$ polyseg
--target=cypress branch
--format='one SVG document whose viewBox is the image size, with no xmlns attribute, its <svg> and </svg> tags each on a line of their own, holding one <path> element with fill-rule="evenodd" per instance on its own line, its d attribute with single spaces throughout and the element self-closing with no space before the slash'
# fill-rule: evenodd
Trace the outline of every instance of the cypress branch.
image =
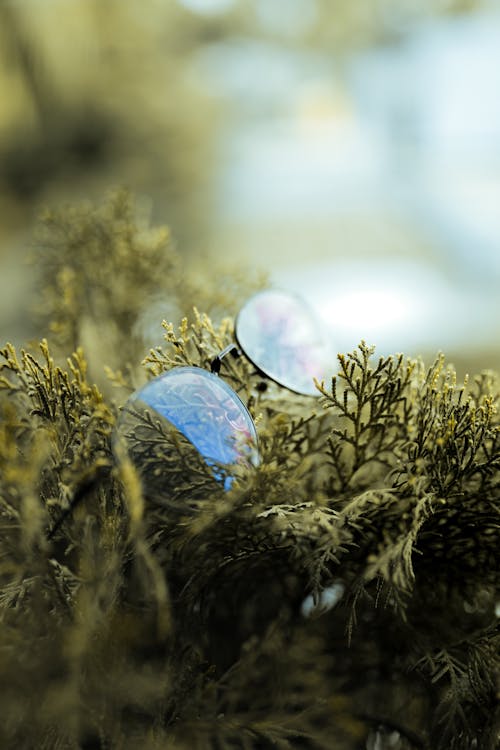
<svg viewBox="0 0 500 750">
<path fill-rule="evenodd" d="M 125 400 L 138 383 L 186 363 L 205 368 L 233 339 L 234 306 L 244 287 L 240 277 L 219 296 L 216 289 L 202 293 L 188 273 L 181 285 L 168 234 L 136 226 L 131 198 L 121 194 L 103 206 L 57 213 L 45 222 L 43 250 L 54 342 L 18 353 L 9 344 L 0 351 L 0 692 L 2 696 L 1 746 L 21 748 L 319 748 L 399 747 L 439 750 L 496 749 L 500 722 L 498 709 L 499 493 L 500 450 L 497 377 L 487 372 L 458 385 L 454 369 L 441 354 L 431 366 L 401 355 L 376 359 L 366 343 L 332 363 L 331 383 L 318 385 L 318 400 L 291 394 L 275 385 L 262 388 L 262 375 L 243 357 L 225 359 L 221 374 L 248 407 L 258 426 L 260 464 L 242 469 L 208 465 L 189 441 L 150 410 L 137 409 Z M 145 341 L 131 333 L 147 295 L 166 294 L 178 317 L 164 324 L 164 339 L 144 357 Z M 108 362 L 100 361 L 92 344 L 86 357 L 80 344 L 102 317 L 114 341 Z M 95 385 L 92 376 L 107 365 L 110 381 Z M 93 277 L 103 246 L 109 248 L 104 270 Z M 107 294 L 104 286 L 114 277 L 118 287 Z M 306 617 L 308 596 L 318 609 Z M 224 491 L 224 471 L 235 479 Z M 158 287 L 158 264 L 166 264 Z M 336 586 L 330 605 L 325 592 Z"/>
</svg>

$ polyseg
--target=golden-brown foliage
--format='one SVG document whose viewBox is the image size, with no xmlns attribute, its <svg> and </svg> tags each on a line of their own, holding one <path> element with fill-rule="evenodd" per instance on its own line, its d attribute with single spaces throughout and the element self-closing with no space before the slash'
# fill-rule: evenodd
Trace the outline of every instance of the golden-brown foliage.
<svg viewBox="0 0 500 750">
<path fill-rule="evenodd" d="M 249 748 L 411 748 L 495 750 L 498 730 L 499 481 L 498 391 L 495 376 L 486 373 L 461 386 L 441 356 L 430 368 L 403 355 L 373 360 L 373 350 L 364 344 L 332 365 L 332 383 L 318 385 L 318 399 L 295 396 L 268 382 L 244 357 L 224 359 L 221 376 L 237 391 L 258 424 L 260 460 L 258 467 L 234 470 L 230 490 L 182 435 L 128 406 L 121 412 L 89 379 L 81 345 L 84 319 L 103 324 L 115 341 L 108 358 L 93 363 L 120 369 L 110 374 L 116 384 L 133 387 L 129 371 L 143 343 L 127 341 L 141 311 L 140 300 L 154 294 L 154 270 L 162 263 L 180 324 L 165 323 L 164 345 L 153 348 L 144 363 L 149 378 L 185 364 L 204 367 L 232 340 L 234 306 L 244 287 L 241 279 L 222 296 L 216 288 L 199 295 L 216 318 L 186 309 L 199 302 L 197 284 L 188 274 L 180 284 L 177 263 L 163 232 L 137 236 L 129 199 L 121 195 L 104 208 L 59 215 L 45 244 L 47 313 L 57 325 L 57 360 L 44 340 L 36 353 L 5 347 L 0 353 L 0 687 L 2 714 L 0 745 L 7 748 Z M 59 360 L 63 341 L 76 347 L 64 366 Z M 93 273 L 105 246 L 110 251 L 101 271 Z M 106 280 L 116 269 L 116 289 L 107 291 Z M 139 271 L 134 278 L 134 257 L 140 253 Z M 327 606 L 332 585 L 338 588 Z"/>
</svg>

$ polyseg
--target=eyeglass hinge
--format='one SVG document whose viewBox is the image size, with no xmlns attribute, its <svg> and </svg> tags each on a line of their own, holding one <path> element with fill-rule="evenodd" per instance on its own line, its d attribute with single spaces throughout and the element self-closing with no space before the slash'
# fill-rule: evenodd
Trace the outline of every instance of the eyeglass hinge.
<svg viewBox="0 0 500 750">
<path fill-rule="evenodd" d="M 235 343 L 231 343 L 222 350 L 211 362 L 210 369 L 211 367 L 211 372 L 218 375 L 219 374 L 223 358 L 229 354 L 235 358 L 241 357 L 241 351 Z"/>
</svg>

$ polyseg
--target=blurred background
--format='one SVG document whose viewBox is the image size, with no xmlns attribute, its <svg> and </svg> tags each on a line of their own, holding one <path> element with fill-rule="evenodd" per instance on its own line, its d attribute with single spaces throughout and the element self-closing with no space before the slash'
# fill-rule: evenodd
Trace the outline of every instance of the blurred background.
<svg viewBox="0 0 500 750">
<path fill-rule="evenodd" d="M 211 255 L 267 271 L 273 284 L 301 292 L 325 320 L 337 351 L 351 350 L 363 338 L 381 353 L 422 354 L 429 362 L 440 349 L 462 374 L 500 366 L 500 0 L 146 0 L 0 0 L 0 340 L 21 343 L 37 331 L 29 304 L 36 295 L 32 270 L 27 264 L 37 214 L 42 206 L 83 199 L 100 200 L 108 188 L 126 184 L 149 209 L 154 223 L 169 223 L 186 265 Z"/>
</svg>

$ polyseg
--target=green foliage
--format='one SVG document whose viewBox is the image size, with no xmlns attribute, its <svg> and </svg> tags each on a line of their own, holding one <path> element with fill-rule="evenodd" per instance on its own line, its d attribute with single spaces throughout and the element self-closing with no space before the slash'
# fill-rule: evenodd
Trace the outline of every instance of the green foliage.
<svg viewBox="0 0 500 750">
<path fill-rule="evenodd" d="M 244 282 L 199 294 L 212 314 L 186 311 L 198 297 L 196 280 L 187 273 L 182 284 L 165 234 L 142 235 L 138 275 L 132 270 L 139 247 L 130 199 L 121 195 L 102 208 L 58 215 L 56 236 L 45 243 L 45 276 L 57 345 L 19 354 L 9 345 L 0 352 L 0 690 L 2 711 L 1 748 L 173 748 L 178 750 L 295 748 L 352 750 L 362 748 L 495 749 L 499 730 L 498 695 L 499 507 L 499 428 L 497 379 L 489 372 L 459 386 L 453 368 L 440 356 L 431 367 L 402 355 L 375 360 L 367 344 L 333 362 L 331 383 L 318 384 L 318 399 L 293 395 L 266 381 L 244 357 L 224 359 L 221 375 L 247 404 L 259 432 L 260 465 L 251 469 L 234 468 L 231 491 L 224 491 L 215 467 L 209 467 L 187 440 L 146 411 L 124 402 L 136 378 L 133 357 L 145 342 L 125 342 L 141 313 L 139 301 L 154 293 L 155 268 L 162 264 L 181 325 L 164 322 L 164 343 L 152 349 L 144 362 L 148 378 L 185 363 L 204 367 L 233 340 L 232 314 Z M 85 318 L 97 323 L 102 315 L 116 339 L 104 364 L 121 400 L 120 408 L 90 381 L 81 345 Z M 344 596 L 329 609 L 323 605 L 330 586 L 341 583 Z M 63 342 L 77 345 L 64 366 L 59 358 Z M 102 273 L 92 276 L 104 247 L 110 249 Z M 311 594 L 314 609 L 308 616 L 304 601 Z M 113 276 L 117 286 L 106 293 L 106 285 Z"/>
</svg>

